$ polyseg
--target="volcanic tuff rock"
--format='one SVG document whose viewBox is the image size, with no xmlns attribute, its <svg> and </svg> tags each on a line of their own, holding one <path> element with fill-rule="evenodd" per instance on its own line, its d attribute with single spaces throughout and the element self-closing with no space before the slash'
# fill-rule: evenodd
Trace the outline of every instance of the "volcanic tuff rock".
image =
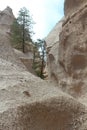
<svg viewBox="0 0 87 130">
<path fill-rule="evenodd" d="M 6 8 L 6 9 L 0 12 L 0 58 L 5 59 L 3 60 L 9 61 L 13 63 L 13 65 L 16 64 L 19 66 L 21 66 L 21 69 L 26 70 L 25 66 L 21 64 L 21 63 L 17 56 L 16 56 L 10 44 L 11 44 L 10 41 L 9 32 L 10 34 L 10 27 L 14 19 L 14 14 L 13 16 L 12 9 L 9 7 Z M 14 56 L 15 55 L 15 58 Z"/>
<path fill-rule="evenodd" d="M 47 49 L 48 50 L 47 53 L 47 61 L 49 76 L 50 80 L 52 80 L 52 82 L 56 83 L 56 87 L 57 85 L 62 91 L 67 93 L 74 97 L 74 98 L 82 104 L 84 104 L 86 108 L 87 106 L 87 36 L 86 38 L 87 30 L 87 1 L 85 0 L 65 0 L 64 11 L 65 16 L 64 20 L 60 21 L 62 22 L 61 26 L 59 21 L 57 24 L 49 34 L 46 39 Z M 85 121 L 81 126 L 80 130 L 86 130 L 87 128 L 87 121 Z M 58 28 L 57 28 L 60 24 L 61 28 L 61 29 L 59 33 L 58 32 Z M 52 45 L 49 50 L 49 41 L 53 43 L 50 44 Z M 56 36 L 59 40 L 59 43 L 58 41 L 55 43 Z M 54 40 L 52 39 L 55 34 Z M 53 33 L 54 35 L 51 34 Z"/>
<path fill-rule="evenodd" d="M 87 66 L 86 68 L 87 64 L 87 43 L 86 45 L 87 40 L 86 36 L 87 30 L 86 28 L 87 24 L 86 25 L 87 17 L 87 8 L 85 0 L 84 0 L 85 6 L 80 7 L 82 1 L 78 0 L 80 1 L 77 0 L 79 10 L 73 11 L 72 15 L 68 17 L 66 17 L 62 20 L 61 21 L 62 24 L 60 25 L 60 22 L 58 23 L 57 24 L 51 32 L 46 39 L 47 47 L 48 50 L 49 46 L 48 48 L 50 39 L 53 38 L 53 35 L 51 35 L 52 33 L 55 34 L 54 40 L 50 40 L 54 43 L 51 43 L 52 46 L 49 52 L 48 53 L 48 65 L 50 78 L 54 77 L 55 81 L 60 85 L 63 90 L 68 92 L 72 95 L 78 97 L 85 93 L 86 86 L 87 82 L 86 84 Z M 70 4 L 71 3 L 67 0 L 65 2 L 65 8 L 67 5 L 67 9 L 69 8 Z M 61 30 L 59 34 L 58 33 L 58 26 L 62 26 L 61 27 Z M 59 40 L 59 43 L 57 40 L 57 43 L 54 42 L 56 38 L 57 36 Z M 72 5 L 71 11 L 73 7 L 74 8 L 75 8 L 73 4 Z M 68 15 L 67 12 L 66 14 Z M 56 48 L 56 52 L 55 50 Z M 65 11 L 66 13 L 66 10 Z M 82 89 L 83 88 L 85 89 Z"/>
<path fill-rule="evenodd" d="M 7 32 L 8 34 L 10 31 L 10 26 L 12 23 L 14 19 L 14 16 L 11 8 L 9 7 L 6 8 L 6 9 L 0 12 L 0 33 L 2 33 L 2 34 Z"/>
<path fill-rule="evenodd" d="M 62 71 L 60 75 L 59 73 L 59 80 L 62 87 L 64 85 L 63 89 L 64 87 L 65 91 L 67 89 L 73 96 L 80 97 L 84 94 L 86 94 L 86 89 L 87 81 L 86 83 L 87 77 L 87 57 L 87 39 L 86 35 L 87 31 L 87 23 L 86 25 L 87 19 L 87 6 L 84 6 L 77 11 L 69 18 L 70 17 L 66 18 L 66 19 L 63 24 L 62 30 L 60 34 L 59 46 L 58 51 L 58 55 L 59 57 L 58 62 L 60 66 L 61 69 L 62 67 Z M 61 76 L 62 74 L 62 78 L 61 80 Z M 65 83 L 63 83 L 63 79 L 64 81 Z"/>
<path fill-rule="evenodd" d="M 70 16 L 75 13 L 75 12 L 80 10 L 80 9 L 84 7 L 85 8 L 84 6 L 87 4 L 87 0 L 65 0 L 64 7 L 64 12 L 65 16 Z"/>
<path fill-rule="evenodd" d="M 56 84 L 57 82 L 58 78 L 57 80 L 58 76 L 57 77 L 58 69 L 58 63 L 57 65 L 58 59 L 58 53 L 59 39 L 59 35 L 62 29 L 62 24 L 65 18 L 63 17 L 55 26 L 51 32 L 50 32 L 45 40 L 46 42 L 46 46 L 47 50 L 46 48 L 47 53 L 48 57 L 47 55 L 47 59 L 48 73 L 49 77 L 53 82 L 55 79 Z"/>
<path fill-rule="evenodd" d="M 32 67 L 33 61 L 33 51 L 31 52 L 30 50 L 28 53 L 24 53 L 16 49 L 14 49 L 14 51 L 17 56 L 26 67 L 28 71 L 35 75 L 36 75 L 36 74 Z"/>
<path fill-rule="evenodd" d="M 62 92 L 59 88 L 54 86 L 48 82 L 42 80 L 29 73 L 23 65 L 20 60 L 18 60 L 13 50 L 10 45 L 9 37 L 8 32 L 7 34 L 5 30 L 0 33 L 0 130 L 79 130 L 83 130 L 83 128 L 86 128 L 87 116 L 87 109 L 84 94 L 82 100 L 84 97 L 84 104 L 79 98 L 78 100 L 72 96 L 66 93 Z"/>
</svg>

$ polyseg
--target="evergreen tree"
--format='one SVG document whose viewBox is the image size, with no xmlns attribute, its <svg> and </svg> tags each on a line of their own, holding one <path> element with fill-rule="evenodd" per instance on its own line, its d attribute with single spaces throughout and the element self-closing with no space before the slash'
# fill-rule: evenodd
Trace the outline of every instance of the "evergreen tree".
<svg viewBox="0 0 87 130">
<path fill-rule="evenodd" d="M 33 67 L 37 74 L 37 75 L 43 79 L 44 79 L 44 74 L 43 74 L 45 66 L 46 60 L 46 51 L 44 43 L 44 40 L 38 39 L 38 41 L 34 43 L 34 51 L 33 55 L 34 53 L 33 63 Z M 40 58 L 39 59 L 39 60 L 36 59 Z M 38 56 L 37 54 L 38 51 Z"/>
<path fill-rule="evenodd" d="M 13 47 L 18 49 L 22 49 L 22 37 L 21 26 L 18 22 L 16 18 L 13 22 L 13 23 L 11 27 L 11 42 Z"/>
<path fill-rule="evenodd" d="M 33 62 L 32 66 L 38 77 L 39 76 L 40 78 L 40 72 L 41 60 L 40 55 L 38 49 L 38 43 L 36 41 L 33 45 Z"/>
<path fill-rule="evenodd" d="M 22 51 L 25 52 L 25 47 L 26 41 L 31 42 L 32 40 L 31 35 L 33 34 L 32 30 L 32 26 L 33 22 L 31 16 L 29 15 L 29 11 L 24 7 L 20 9 L 19 14 L 17 19 L 15 19 L 12 25 L 11 30 L 11 37 L 12 41 L 16 47 L 21 48 L 22 48 Z"/>
<path fill-rule="evenodd" d="M 40 77 L 43 78 L 44 78 L 43 72 L 44 72 L 45 65 L 46 61 L 46 55 L 45 42 L 44 40 L 38 39 L 38 47 L 41 59 L 41 68 Z"/>
</svg>

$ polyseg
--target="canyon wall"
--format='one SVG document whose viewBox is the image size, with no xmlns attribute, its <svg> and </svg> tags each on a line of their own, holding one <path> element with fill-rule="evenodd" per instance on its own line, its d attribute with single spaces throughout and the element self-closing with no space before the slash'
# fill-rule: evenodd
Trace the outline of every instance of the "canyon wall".
<svg viewBox="0 0 87 130">
<path fill-rule="evenodd" d="M 87 106 L 87 63 L 87 36 L 86 38 L 87 30 L 87 1 L 85 0 L 65 0 L 64 7 L 64 16 L 56 25 L 51 32 L 50 32 L 45 40 L 46 40 L 47 52 L 47 60 L 49 79 L 50 79 L 52 83 L 56 84 L 56 88 L 57 87 L 64 92 L 67 93 L 72 96 L 79 102 Z M 86 122 L 82 125 L 81 130 L 85 130 L 87 129 L 86 124 L 87 126 Z M 59 28 L 57 27 L 60 26 Z M 50 40 L 50 45 L 49 43 Z M 61 25 L 60 23 L 61 21 Z M 53 32 L 53 36 L 52 34 Z M 57 42 L 56 40 L 57 38 Z"/>
<path fill-rule="evenodd" d="M 15 53 L 10 44 L 10 37 L 7 29 L 0 30 L 0 62 L 0 130 L 87 130 L 87 118 L 86 87 L 86 48 L 75 46 L 78 45 L 76 41 L 78 40 L 80 45 L 86 40 L 86 29 L 83 30 L 82 24 L 76 23 L 76 19 L 79 23 L 78 19 L 83 16 L 81 10 L 78 16 L 77 18 L 76 14 L 69 19 L 65 17 L 55 26 L 53 34 L 51 31 L 51 36 L 52 38 L 49 42 L 48 48 L 47 49 L 48 57 L 49 75 L 51 82 L 47 81 L 44 81 L 28 72 L 26 68 L 22 63 Z M 8 16 L 9 12 L 12 16 L 10 8 L 5 8 L 5 15 Z M 73 87 L 71 83 L 72 79 L 75 86 Z M 80 32 L 80 35 L 77 40 L 76 34 L 78 36 Z M 77 47 L 76 52 L 73 48 Z M 74 18 L 73 22 L 69 21 Z M 52 84 L 53 81 L 56 85 L 56 86 Z M 78 31 L 79 28 L 83 32 Z M 46 42 L 50 39 L 50 34 L 49 37 Z M 81 62 L 81 65 L 76 65 Z M 3 14 L 2 17 L 0 20 L 3 19 Z M 84 13 L 86 12 L 82 9 Z M 6 26 L 6 22 L 5 24 L 4 28 Z M 82 39 L 80 38 L 82 34 Z M 52 40 L 51 47 L 50 44 Z M 78 92 L 79 87 L 79 93 L 75 93 Z M 78 29 L 77 27 L 78 24 Z M 81 90 L 80 88 L 81 85 Z M 75 27 L 74 26 L 75 23 Z"/>
<path fill-rule="evenodd" d="M 87 14 L 86 16 L 87 10 L 87 2 L 84 0 L 85 1 L 71 0 L 65 0 L 64 11 L 65 15 L 63 19 L 57 23 L 57 24 L 49 34 L 46 39 L 48 56 L 47 57 L 48 61 L 47 61 L 49 73 L 49 78 L 59 86 L 62 90 L 66 91 L 70 94 L 74 96 L 81 96 L 81 94 L 85 93 L 86 89 L 87 69 L 87 40 L 86 35 L 87 31 L 86 27 L 87 25 L 86 20 L 87 22 Z M 49 40 L 51 44 L 50 45 L 52 45 L 49 50 L 49 42 Z M 53 40 L 51 40 L 52 36 L 55 36 Z M 57 39 L 56 43 L 55 40 L 55 39 Z M 53 34 L 53 35 L 50 34 L 54 33 Z M 76 8 L 75 6 L 76 3 Z M 70 11 L 70 15 L 69 13 Z"/>
</svg>

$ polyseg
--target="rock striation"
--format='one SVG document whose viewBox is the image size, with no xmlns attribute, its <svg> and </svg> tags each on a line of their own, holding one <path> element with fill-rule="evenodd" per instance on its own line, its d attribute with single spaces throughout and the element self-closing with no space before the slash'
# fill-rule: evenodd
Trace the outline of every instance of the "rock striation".
<svg viewBox="0 0 87 130">
<path fill-rule="evenodd" d="M 62 67 L 62 73 L 60 75 L 62 75 L 62 80 L 61 78 L 59 83 L 65 86 L 64 89 L 66 89 L 73 95 L 79 97 L 84 94 L 86 93 L 86 88 L 87 82 L 86 84 L 87 76 L 86 78 L 87 69 L 86 64 L 87 66 L 87 61 L 86 57 L 87 53 L 87 47 L 86 40 L 87 42 L 86 34 L 87 30 L 86 29 L 86 22 L 87 16 L 86 18 L 87 9 L 86 5 L 87 4 L 85 1 L 85 6 L 81 6 L 83 7 L 81 8 L 71 15 L 71 17 L 67 17 L 63 24 L 61 33 L 60 34 L 59 46 L 58 51 L 58 55 L 59 57 L 58 62 L 60 66 L 61 69 Z M 63 83 L 63 80 L 65 80 L 65 83 Z"/>
<path fill-rule="evenodd" d="M 63 92 L 62 85 L 60 88 L 55 86 L 49 82 L 45 81 L 44 81 L 28 72 L 19 59 L 18 59 L 10 45 L 10 41 L 8 33 L 4 30 L 5 31 L 1 31 L 0 36 L 0 130 L 82 130 L 87 129 L 86 125 L 87 119 L 86 95 L 83 95 L 83 97 L 77 99 L 66 91 Z M 63 35 L 63 31 L 65 27 L 65 24 L 62 28 L 62 30 L 59 38 L 59 42 L 57 41 L 56 46 L 61 49 L 61 55 L 60 55 L 56 57 L 56 55 L 53 50 L 56 50 L 51 48 L 51 56 L 52 56 L 50 60 L 54 61 L 57 66 L 57 62 L 60 66 L 60 74 L 58 79 L 57 80 L 59 84 L 59 78 L 62 77 L 61 81 L 64 77 L 62 76 L 70 77 L 70 75 L 64 70 L 67 68 L 67 64 L 65 69 L 63 69 L 63 67 L 59 62 L 61 56 L 61 62 L 63 58 L 62 54 L 63 56 L 62 40 L 61 39 Z M 8 8 L 4 10 L 8 11 L 7 16 L 10 12 L 12 10 Z M 55 62 L 52 55 L 53 53 L 56 58 L 54 59 L 58 58 Z M 58 51 L 57 54 L 59 53 L 60 54 Z M 58 42 L 59 44 L 57 45 Z M 83 101 L 84 98 L 84 103 Z"/>
<path fill-rule="evenodd" d="M 65 18 L 63 17 L 55 26 L 53 29 L 48 35 L 45 40 L 46 41 L 46 45 L 47 59 L 48 72 L 49 78 L 50 79 L 53 81 L 55 81 L 55 83 L 58 83 L 58 78 L 57 80 L 58 76 L 58 68 L 59 68 L 57 63 L 58 61 L 58 53 L 59 39 L 59 35 L 62 29 L 62 23 L 63 23 Z"/>
<path fill-rule="evenodd" d="M 0 33 L 3 33 L 1 34 L 5 33 L 9 33 L 10 31 L 10 26 L 12 23 L 14 19 L 14 16 L 11 8 L 9 7 L 6 8 L 6 9 L 0 12 Z"/>
<path fill-rule="evenodd" d="M 28 51 L 28 53 L 23 53 L 22 51 L 15 49 L 14 50 L 14 51 L 17 56 L 25 66 L 29 72 L 30 72 L 35 75 L 36 75 L 36 74 L 32 67 L 33 61 L 33 51 Z"/>
<path fill-rule="evenodd" d="M 86 107 L 87 105 L 87 57 L 87 37 L 86 39 L 87 27 L 87 1 L 85 0 L 65 0 L 64 7 L 64 19 L 63 19 L 57 23 L 57 24 L 53 29 L 48 35 L 46 39 L 47 49 L 47 51 L 49 48 L 47 55 L 47 61 L 49 77 L 50 80 L 55 83 L 58 88 L 62 91 L 69 94 L 70 95 L 76 100 Z M 87 121 L 83 122 L 80 129 L 85 130 L 87 129 Z M 52 45 L 50 48 L 50 50 L 48 45 Z M 56 43 L 55 42 L 56 38 L 58 39 Z M 60 28 L 56 28 L 59 26 L 60 26 Z M 49 44 L 49 41 L 50 41 L 51 44 Z M 60 24 L 61 21 L 61 26 Z M 54 38 L 53 40 L 51 39 Z"/>
<path fill-rule="evenodd" d="M 86 41 L 87 41 L 86 36 L 86 21 L 87 5 L 86 7 L 87 2 L 84 0 L 84 2 L 80 1 L 77 0 L 76 3 L 78 3 L 78 10 L 77 10 L 74 12 L 73 10 L 70 17 L 68 13 L 76 7 L 72 4 L 72 8 L 70 8 L 72 1 L 71 2 L 67 0 L 65 0 L 65 8 L 66 8 L 67 5 L 67 9 L 65 9 L 65 15 L 66 14 L 64 19 L 63 19 L 58 23 L 47 37 L 46 39 L 47 47 L 47 51 L 49 48 L 49 42 L 52 37 L 53 36 L 55 35 L 54 39 L 51 44 L 52 45 L 49 52 L 48 53 L 48 64 L 49 72 L 49 78 L 51 78 L 52 80 L 52 76 L 54 77 L 55 81 L 62 87 L 62 89 L 66 90 L 72 94 L 74 96 L 81 96 L 82 92 L 83 94 L 86 88 L 86 76 L 87 66 L 86 68 L 87 63 L 86 54 L 87 56 L 86 50 L 87 52 Z M 58 39 L 56 43 L 55 42 L 56 37 L 59 37 L 56 39 Z M 83 6 L 79 6 L 83 4 L 84 3 L 85 5 Z M 61 28 L 61 29 L 56 27 L 60 26 Z M 58 35 L 58 29 L 60 30 Z M 70 11 L 67 11 L 68 8 Z M 53 34 L 53 35 L 50 34 L 54 33 Z M 61 25 L 60 23 L 61 21 Z M 50 75 L 52 75 L 51 77 Z M 85 89 L 82 89 L 83 88 Z"/>
<path fill-rule="evenodd" d="M 80 10 L 82 8 L 87 4 L 87 1 L 85 0 L 65 0 L 64 7 L 64 12 L 65 16 L 70 16 L 75 13 L 75 12 Z"/>
</svg>

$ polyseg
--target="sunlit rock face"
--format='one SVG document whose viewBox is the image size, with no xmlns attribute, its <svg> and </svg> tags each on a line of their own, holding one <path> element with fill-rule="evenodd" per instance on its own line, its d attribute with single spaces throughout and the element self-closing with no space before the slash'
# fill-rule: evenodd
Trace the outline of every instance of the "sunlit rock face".
<svg viewBox="0 0 87 130">
<path fill-rule="evenodd" d="M 52 30 L 48 35 L 45 40 L 46 41 L 47 55 L 47 59 L 48 73 L 49 79 L 50 79 L 57 84 L 58 82 L 58 67 L 59 69 L 58 65 L 59 67 L 58 60 L 58 54 L 59 40 L 59 35 L 62 29 L 62 24 L 65 18 L 63 17 L 55 26 Z"/>
</svg>

